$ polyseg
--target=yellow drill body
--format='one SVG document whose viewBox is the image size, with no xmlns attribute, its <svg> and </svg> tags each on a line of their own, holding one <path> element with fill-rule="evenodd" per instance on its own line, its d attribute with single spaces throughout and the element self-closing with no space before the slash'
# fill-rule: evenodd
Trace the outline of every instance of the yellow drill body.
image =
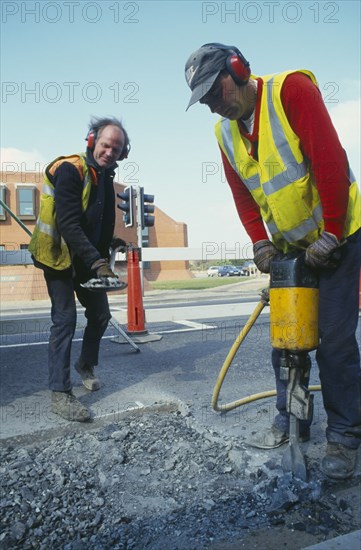
<svg viewBox="0 0 361 550">
<path fill-rule="evenodd" d="M 319 339 L 318 332 L 318 289 L 297 287 L 289 288 L 270 288 L 270 319 L 271 343 L 274 348 L 287 350 L 295 352 L 309 351 L 317 348 Z"/>
<path fill-rule="evenodd" d="M 270 289 L 270 333 L 271 345 L 275 348 L 296 353 L 310 351 L 317 348 L 319 342 L 318 325 L 318 282 L 313 272 L 304 263 L 302 256 L 292 258 L 285 257 L 272 262 Z"/>
</svg>

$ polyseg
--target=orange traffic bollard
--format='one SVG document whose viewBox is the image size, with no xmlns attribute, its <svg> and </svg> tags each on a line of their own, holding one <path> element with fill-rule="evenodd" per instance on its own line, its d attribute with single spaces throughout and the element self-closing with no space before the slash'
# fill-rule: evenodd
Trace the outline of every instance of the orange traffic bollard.
<svg viewBox="0 0 361 550">
<path fill-rule="evenodd" d="M 139 249 L 135 248 L 129 248 L 127 256 L 128 288 L 128 310 L 127 314 L 128 324 L 128 333 L 133 334 L 143 334 L 147 333 L 145 326 L 145 315 L 143 306 L 142 287 L 140 274 L 139 255 Z"/>
<path fill-rule="evenodd" d="M 128 328 L 127 332 L 131 335 L 133 342 L 140 343 L 146 343 L 161 340 L 163 336 L 153 333 L 149 333 L 145 325 L 145 313 L 143 305 L 143 297 L 141 277 L 140 272 L 139 257 L 140 249 L 131 247 L 129 247 L 127 251 L 128 292 L 128 305 L 127 312 Z"/>
</svg>

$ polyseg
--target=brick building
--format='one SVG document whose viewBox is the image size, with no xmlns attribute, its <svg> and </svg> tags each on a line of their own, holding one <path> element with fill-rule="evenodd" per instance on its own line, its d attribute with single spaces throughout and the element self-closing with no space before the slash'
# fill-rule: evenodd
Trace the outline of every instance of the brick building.
<svg viewBox="0 0 361 550">
<path fill-rule="evenodd" d="M 0 245 L 1 263 L 0 261 L 1 300 L 31 300 L 48 298 L 41 270 L 33 267 L 27 248 L 31 236 L 25 231 L 33 231 L 39 210 L 40 191 L 42 186 L 42 174 L 38 172 L 1 172 L 0 198 L 20 220 L 24 225 L 25 229 L 0 205 Z M 142 247 L 188 247 L 187 225 L 174 220 L 160 209 L 155 206 L 155 226 L 144 228 L 142 237 Z M 185 279 L 191 277 L 187 261 L 156 261 L 143 263 L 144 282 L 145 288 L 149 287 L 149 281 L 172 279 Z M 121 210 L 117 209 L 115 234 L 123 239 L 128 243 L 137 243 L 137 237 L 136 228 L 125 228 Z M 122 192 L 125 186 L 115 181 L 114 185 L 116 194 Z M 126 272 L 126 265 L 115 265 L 122 273 Z"/>
</svg>

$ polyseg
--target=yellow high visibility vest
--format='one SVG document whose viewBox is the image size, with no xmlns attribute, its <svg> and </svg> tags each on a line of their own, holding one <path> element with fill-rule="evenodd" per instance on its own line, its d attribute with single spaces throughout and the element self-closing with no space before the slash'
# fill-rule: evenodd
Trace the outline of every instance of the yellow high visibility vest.
<svg viewBox="0 0 361 550">
<path fill-rule="evenodd" d="M 94 183 L 93 177 L 89 168 L 86 163 L 84 152 L 77 155 L 59 157 L 49 164 L 45 172 L 43 186 L 40 198 L 40 208 L 38 218 L 28 249 L 37 261 L 47 266 L 57 270 L 63 270 L 69 268 L 71 264 L 71 258 L 68 248 L 57 227 L 56 216 L 54 190 L 54 186 L 47 174 L 53 176 L 57 168 L 64 162 L 69 162 L 75 166 L 78 171 L 83 182 L 82 203 L 83 213 L 88 206 L 91 188 Z"/>
<path fill-rule="evenodd" d="M 258 160 L 253 159 L 249 154 L 250 142 L 241 134 L 236 120 L 220 119 L 215 126 L 215 131 L 218 142 L 231 165 L 248 189 L 259 206 L 262 217 L 267 226 L 276 247 L 285 253 L 295 248 L 303 249 L 319 238 L 324 228 L 322 208 L 315 181 L 308 162 L 303 156 L 299 143 L 299 139 L 292 129 L 285 114 L 281 100 L 281 91 L 284 80 L 290 73 L 301 72 L 309 76 L 317 87 L 316 77 L 309 71 L 300 69 L 262 77 L 263 87 L 260 110 L 258 153 Z M 349 168 L 349 202 L 344 233 L 344 237 L 351 235 L 361 227 L 361 207 L 360 192 L 353 174 Z"/>
</svg>

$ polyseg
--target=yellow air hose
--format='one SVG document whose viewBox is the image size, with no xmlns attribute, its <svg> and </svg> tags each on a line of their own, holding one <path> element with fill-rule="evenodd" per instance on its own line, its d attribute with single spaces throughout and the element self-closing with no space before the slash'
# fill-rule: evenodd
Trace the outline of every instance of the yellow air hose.
<svg viewBox="0 0 361 550">
<path fill-rule="evenodd" d="M 230 350 L 224 362 L 215 385 L 211 401 L 212 407 L 215 411 L 226 412 L 251 402 L 268 397 L 272 397 L 277 395 L 276 390 L 272 390 L 254 394 L 223 405 L 218 405 L 218 400 L 221 388 L 223 384 L 226 375 L 238 350 L 260 314 L 264 307 L 269 304 L 269 289 L 264 289 L 261 293 L 261 299 L 253 312 L 240 332 Z M 322 386 L 311 386 L 307 389 L 311 391 L 320 391 Z"/>
</svg>

